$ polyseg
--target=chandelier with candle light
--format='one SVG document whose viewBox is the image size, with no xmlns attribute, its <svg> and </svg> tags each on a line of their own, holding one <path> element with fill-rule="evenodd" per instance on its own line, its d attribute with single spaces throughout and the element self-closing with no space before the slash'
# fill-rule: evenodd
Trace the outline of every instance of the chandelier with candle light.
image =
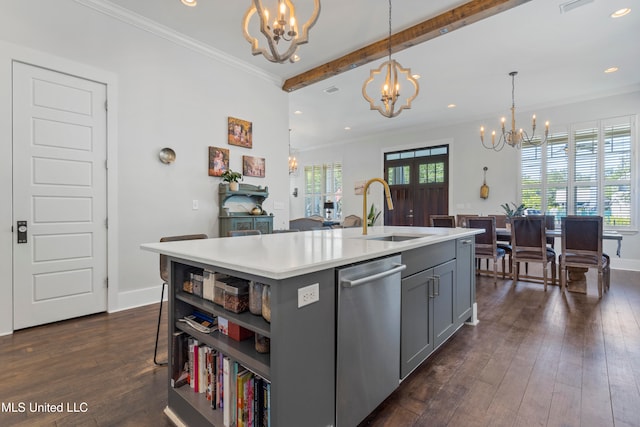
<svg viewBox="0 0 640 427">
<path fill-rule="evenodd" d="M 273 14 L 264 6 L 262 0 L 252 0 L 252 4 L 245 14 L 243 21 L 243 32 L 246 39 L 252 46 L 252 52 L 253 56 L 261 54 L 268 60 L 276 63 L 295 62 L 297 57 L 296 53 L 299 45 L 307 43 L 309 29 L 316 23 L 320 10 L 320 0 L 314 0 L 314 9 L 308 21 L 302 25 L 302 29 L 300 32 L 294 4 L 291 0 L 277 0 L 277 8 Z M 261 47 L 257 37 L 252 36 L 249 32 L 250 22 L 254 14 L 258 15 L 260 32 L 265 36 L 266 46 Z M 274 18 L 270 21 L 270 16 Z"/>
<path fill-rule="evenodd" d="M 484 125 L 480 129 L 480 138 L 482 143 L 485 148 L 500 151 L 506 145 L 517 148 L 521 148 L 522 144 L 537 146 L 545 144 L 547 141 L 549 129 L 549 122 L 545 122 L 545 127 L 544 138 L 539 139 L 535 138 L 536 122 L 536 115 L 534 114 L 532 118 L 532 129 L 530 137 L 522 128 L 516 131 L 515 118 L 515 77 L 518 73 L 516 70 L 509 73 L 512 79 L 512 95 L 511 118 L 511 129 L 507 131 L 505 128 L 506 117 L 502 117 L 501 122 L 501 134 L 496 144 L 496 132 L 492 130 L 491 139 L 491 145 L 485 144 L 484 133 Z"/>
<path fill-rule="evenodd" d="M 363 85 L 362 92 L 365 99 L 369 102 L 371 110 L 376 110 L 385 117 L 392 118 L 400 114 L 402 110 L 411 108 L 411 102 L 417 97 L 419 90 L 419 86 L 417 80 L 413 77 L 410 68 L 404 68 L 395 60 L 391 58 L 392 49 L 391 44 L 391 0 L 389 0 L 388 60 L 381 64 L 380 68 L 370 71 L 370 75 Z M 383 70 L 385 71 L 385 77 L 383 82 L 379 91 L 381 104 L 376 104 L 377 100 L 368 95 L 368 87 Z M 399 76 L 404 76 L 413 88 L 412 94 L 406 97 L 406 103 L 397 103 L 400 97 L 400 81 Z"/>
</svg>

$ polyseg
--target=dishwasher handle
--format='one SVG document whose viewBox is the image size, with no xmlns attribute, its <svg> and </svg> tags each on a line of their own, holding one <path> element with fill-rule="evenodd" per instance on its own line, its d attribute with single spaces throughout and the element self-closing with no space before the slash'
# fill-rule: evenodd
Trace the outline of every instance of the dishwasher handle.
<svg viewBox="0 0 640 427">
<path fill-rule="evenodd" d="M 407 265 L 394 263 L 394 268 L 378 273 L 368 276 L 360 278 L 353 280 L 341 280 L 342 286 L 348 288 L 357 286 L 392 275 L 400 272 L 406 269 Z"/>
</svg>

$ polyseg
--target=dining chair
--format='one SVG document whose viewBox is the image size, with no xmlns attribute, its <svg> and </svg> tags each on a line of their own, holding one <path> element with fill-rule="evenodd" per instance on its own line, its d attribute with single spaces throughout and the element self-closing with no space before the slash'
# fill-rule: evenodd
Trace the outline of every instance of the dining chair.
<svg viewBox="0 0 640 427">
<path fill-rule="evenodd" d="M 342 225 L 344 228 L 355 227 L 361 227 L 362 225 L 362 218 L 357 215 L 348 215 L 344 220 Z"/>
<path fill-rule="evenodd" d="M 294 219 L 289 221 L 289 229 L 297 229 L 303 231 L 311 230 L 315 228 L 323 226 L 324 220 L 320 219 L 316 219 L 311 217 L 305 217 L 301 218 Z"/>
<path fill-rule="evenodd" d="M 552 280 L 553 284 L 556 279 L 556 254 L 553 248 L 547 247 L 546 240 L 546 230 L 544 217 L 525 216 L 527 217 L 516 217 L 512 218 L 511 226 L 512 236 L 511 242 L 512 248 L 512 262 L 515 267 L 514 283 L 519 280 L 520 266 L 522 262 L 529 263 L 529 262 L 542 264 L 543 272 L 543 276 L 544 290 L 547 291 L 548 279 L 548 265 L 551 264 Z"/>
<path fill-rule="evenodd" d="M 496 219 L 496 228 L 506 228 L 507 218 L 507 216 L 503 214 L 491 214 L 487 216 L 495 217 Z"/>
<path fill-rule="evenodd" d="M 544 218 L 545 222 L 545 226 L 546 230 L 555 230 L 555 216 L 553 215 L 529 215 L 526 217 L 533 218 Z M 550 246 L 552 248 L 554 248 L 555 244 L 555 238 L 551 236 L 547 236 L 546 239 L 546 244 Z"/>
<path fill-rule="evenodd" d="M 169 261 L 167 256 L 161 254 L 159 258 L 159 265 L 160 275 L 162 282 L 162 286 L 160 304 L 155 341 L 153 363 L 159 366 L 167 365 L 169 362 L 157 362 L 157 353 L 159 334 L 162 312 L 163 303 L 165 288 L 168 285 L 170 269 Z M 160 238 L 160 242 L 168 242 L 189 240 L 206 239 L 209 237 L 205 234 L 193 234 L 189 235 L 181 235 L 164 237 Z"/>
<path fill-rule="evenodd" d="M 448 215 L 430 215 L 430 227 L 435 227 L 456 228 L 456 220 L 454 216 Z"/>
<path fill-rule="evenodd" d="M 261 235 L 262 233 L 258 230 L 252 229 L 248 229 L 250 230 L 231 230 L 227 232 L 228 237 L 235 237 L 253 235 Z"/>
<path fill-rule="evenodd" d="M 494 284 L 497 284 L 497 263 L 498 259 L 502 259 L 502 277 L 505 278 L 505 250 L 497 246 L 496 233 L 495 218 L 491 217 L 469 216 L 466 221 L 468 228 L 484 229 L 484 232 L 475 235 L 475 252 L 476 260 L 481 261 L 482 259 L 493 260 L 493 268 Z"/>
<path fill-rule="evenodd" d="M 458 227 L 467 227 L 467 218 L 470 217 L 476 217 L 479 215 L 475 214 L 457 214 L 456 217 L 456 222 Z"/>
<path fill-rule="evenodd" d="M 571 267 L 587 268 L 598 268 L 598 296 L 602 298 L 603 287 L 608 292 L 610 285 L 610 259 L 608 255 L 603 253 L 602 245 L 603 231 L 603 216 L 568 216 L 561 219 L 562 230 L 560 264 L 561 283 L 562 291 L 565 292 L 567 281 L 567 269 Z"/>
</svg>

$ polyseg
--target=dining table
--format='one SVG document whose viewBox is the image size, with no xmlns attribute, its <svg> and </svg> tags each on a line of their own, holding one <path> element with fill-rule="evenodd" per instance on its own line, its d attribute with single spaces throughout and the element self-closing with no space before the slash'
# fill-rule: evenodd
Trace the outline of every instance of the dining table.
<svg viewBox="0 0 640 427">
<path fill-rule="evenodd" d="M 586 294 L 586 278 L 585 274 L 587 269 L 576 267 L 569 267 L 568 272 L 567 290 L 574 293 L 579 293 Z M 611 230 L 603 231 L 603 240 L 613 240 L 617 241 L 617 247 L 616 254 L 619 258 L 621 255 L 621 245 L 623 236 L 619 232 Z M 496 236 L 501 237 L 505 240 L 510 240 L 511 236 L 511 228 L 496 228 Z M 546 232 L 547 237 L 558 238 L 562 238 L 562 230 L 558 229 L 548 229 Z M 540 279 L 534 276 L 522 275 L 521 278 L 527 280 L 538 280 Z M 559 284 L 559 274 L 556 280 L 555 284 Z"/>
<path fill-rule="evenodd" d="M 613 240 L 617 241 L 617 247 L 616 254 L 619 258 L 621 255 L 621 245 L 623 236 L 619 232 L 610 230 L 611 231 L 603 231 L 603 240 Z M 496 228 L 496 234 L 498 237 L 511 238 L 511 228 Z M 547 237 L 560 238 L 562 237 L 562 231 L 558 229 L 554 229 L 552 230 L 546 230 Z"/>
</svg>

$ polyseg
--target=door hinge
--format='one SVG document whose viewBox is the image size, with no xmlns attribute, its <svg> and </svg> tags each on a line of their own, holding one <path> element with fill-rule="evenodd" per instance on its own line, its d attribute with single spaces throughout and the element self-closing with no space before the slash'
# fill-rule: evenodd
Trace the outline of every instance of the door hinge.
<svg viewBox="0 0 640 427">
<path fill-rule="evenodd" d="M 105 287 L 108 288 L 109 286 L 109 282 L 108 278 L 109 277 L 105 278 L 104 283 L 105 283 Z"/>
<path fill-rule="evenodd" d="M 109 101 L 105 100 L 104 107 L 105 111 L 108 111 L 108 102 Z"/>
<path fill-rule="evenodd" d="M 105 169 L 108 169 L 108 160 L 105 160 L 104 165 Z"/>
<path fill-rule="evenodd" d="M 109 229 L 108 228 L 108 218 L 106 218 L 105 221 L 105 228 Z"/>
</svg>

